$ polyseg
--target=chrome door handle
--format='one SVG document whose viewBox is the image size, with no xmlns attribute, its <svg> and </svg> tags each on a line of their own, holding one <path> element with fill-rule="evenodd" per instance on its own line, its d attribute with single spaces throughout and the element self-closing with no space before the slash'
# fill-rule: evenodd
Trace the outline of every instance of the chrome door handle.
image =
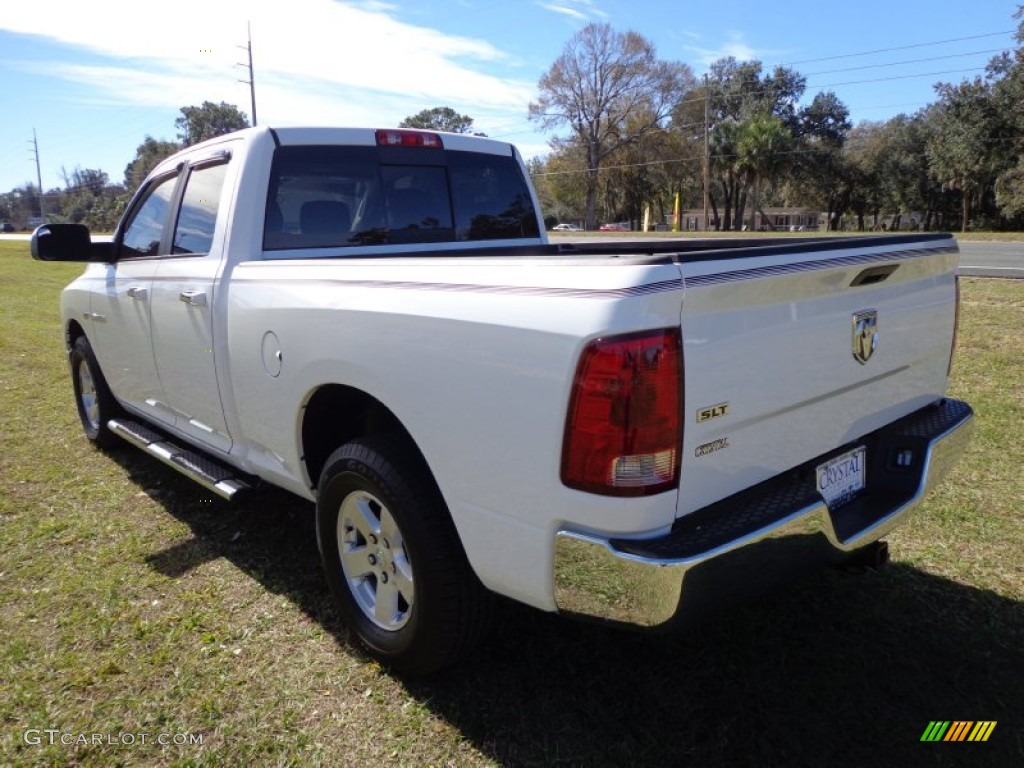
<svg viewBox="0 0 1024 768">
<path fill-rule="evenodd" d="M 132 287 L 127 290 L 127 296 L 135 300 L 145 300 L 147 297 L 147 289 L 144 287 Z"/>
<path fill-rule="evenodd" d="M 179 294 L 179 300 L 187 304 L 195 306 L 207 306 L 206 292 L 193 290 L 191 291 L 184 291 Z"/>
</svg>

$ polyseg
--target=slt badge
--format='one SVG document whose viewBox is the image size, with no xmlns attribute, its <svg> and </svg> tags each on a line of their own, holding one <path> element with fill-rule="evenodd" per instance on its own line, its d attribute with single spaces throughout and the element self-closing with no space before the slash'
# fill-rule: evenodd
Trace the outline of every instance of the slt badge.
<svg viewBox="0 0 1024 768">
<path fill-rule="evenodd" d="M 853 330 L 852 337 L 852 348 L 853 356 L 860 364 L 866 364 L 874 352 L 878 344 L 878 311 L 873 309 L 868 309 L 853 314 L 852 319 Z"/>
</svg>

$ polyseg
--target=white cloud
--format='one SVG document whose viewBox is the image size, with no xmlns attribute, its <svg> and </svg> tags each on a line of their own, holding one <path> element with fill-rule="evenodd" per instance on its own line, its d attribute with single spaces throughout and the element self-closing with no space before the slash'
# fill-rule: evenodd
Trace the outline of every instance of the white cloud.
<svg viewBox="0 0 1024 768">
<path fill-rule="evenodd" d="M 172 72 L 154 72 L 119 66 L 67 65 L 52 64 L 32 69 L 90 89 L 88 97 L 82 93 L 80 99 L 96 105 L 115 106 L 126 105 L 160 107 L 177 106 L 200 102 L 204 100 L 233 102 L 237 100 L 238 91 L 226 83 L 222 86 L 215 83 L 204 83 L 201 90 L 197 87 L 201 81 L 194 77 Z"/>
<path fill-rule="evenodd" d="M 537 2 L 536 4 L 543 9 L 581 21 L 589 21 L 592 17 L 607 18 L 608 14 L 602 10 L 591 0 L 560 0 L 556 2 Z"/>
<path fill-rule="evenodd" d="M 587 15 L 576 9 L 570 6 L 542 3 L 538 4 L 541 8 L 579 20 L 584 21 L 588 20 Z"/>
<path fill-rule="evenodd" d="M 377 0 L 363 0 L 360 2 L 354 2 L 350 4 L 370 12 L 381 12 L 386 13 L 400 10 L 400 6 L 390 3 Z"/>
<path fill-rule="evenodd" d="M 237 81 L 248 76 L 237 64 L 245 59 L 246 22 L 251 22 L 259 122 L 304 122 L 393 123 L 410 113 L 405 105 L 415 101 L 422 108 L 443 104 L 472 104 L 472 112 L 524 113 L 533 92 L 533 83 L 508 78 L 492 69 L 508 64 L 504 53 L 486 41 L 448 34 L 397 19 L 390 4 L 378 1 L 290 0 L 286 14 L 278 6 L 249 4 L 237 0 L 215 3 L 204 0 L 180 0 L 169 8 L 141 13 L 136 2 L 59 0 L 46 3 L 45 13 L 0 15 L 0 29 L 41 36 L 97 54 L 88 65 L 48 64 L 49 73 L 90 88 L 90 97 L 99 103 L 141 104 L 176 108 L 184 104 L 224 100 L 248 110 L 248 92 Z"/>
<path fill-rule="evenodd" d="M 746 61 L 757 59 L 758 55 L 755 49 L 744 41 L 742 33 L 733 31 L 728 34 L 728 39 L 717 48 L 713 49 L 692 45 L 683 45 L 685 49 L 695 54 L 702 65 L 707 66 L 720 59 L 731 56 L 740 61 Z"/>
</svg>

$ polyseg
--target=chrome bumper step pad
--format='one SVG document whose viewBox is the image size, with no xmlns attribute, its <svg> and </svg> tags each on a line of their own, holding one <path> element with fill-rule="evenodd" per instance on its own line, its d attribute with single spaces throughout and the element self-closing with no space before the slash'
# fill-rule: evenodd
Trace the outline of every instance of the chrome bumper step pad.
<svg viewBox="0 0 1024 768">
<path fill-rule="evenodd" d="M 946 476 L 965 449 L 972 430 L 973 412 L 967 404 L 946 398 L 806 464 L 677 520 L 670 532 L 650 539 L 604 538 L 589 532 L 566 530 L 556 532 L 553 571 L 553 597 L 559 612 L 625 625 L 668 629 L 764 594 L 808 568 L 842 560 L 882 538 L 917 509 L 930 490 Z M 867 485 L 860 495 L 831 509 L 815 488 L 815 467 L 857 445 L 867 446 Z"/>
</svg>

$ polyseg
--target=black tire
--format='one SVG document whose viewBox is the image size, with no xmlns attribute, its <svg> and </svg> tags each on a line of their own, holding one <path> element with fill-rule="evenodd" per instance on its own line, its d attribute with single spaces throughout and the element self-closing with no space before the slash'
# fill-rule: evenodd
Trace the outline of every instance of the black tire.
<svg viewBox="0 0 1024 768">
<path fill-rule="evenodd" d="M 478 642 L 489 622 L 490 597 L 470 567 L 443 499 L 421 458 L 396 438 L 370 438 L 346 443 L 328 458 L 318 485 L 317 520 L 318 543 L 326 577 L 345 623 L 368 653 L 397 672 L 410 675 L 426 675 L 438 671 L 466 653 Z"/>
<path fill-rule="evenodd" d="M 119 439 L 107 428 L 107 422 L 119 413 L 120 409 L 107 384 L 86 336 L 79 336 L 72 345 L 69 358 L 75 402 L 85 435 L 91 442 L 100 447 L 109 447 L 117 443 Z"/>
</svg>

